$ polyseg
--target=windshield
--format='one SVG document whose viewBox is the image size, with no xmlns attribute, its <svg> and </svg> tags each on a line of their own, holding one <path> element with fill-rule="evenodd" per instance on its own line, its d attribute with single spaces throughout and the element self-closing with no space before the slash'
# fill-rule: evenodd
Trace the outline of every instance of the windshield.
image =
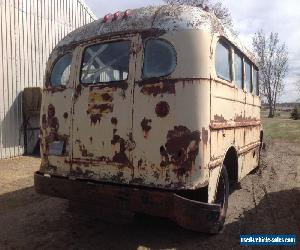
<svg viewBox="0 0 300 250">
<path fill-rule="evenodd" d="M 119 42 L 114 42 L 98 44 L 90 46 L 85 49 L 84 54 L 83 62 L 81 68 L 81 82 L 87 84 L 104 83 L 118 81 L 126 80 L 128 76 L 129 68 L 129 57 L 130 41 L 117 41 Z"/>
</svg>

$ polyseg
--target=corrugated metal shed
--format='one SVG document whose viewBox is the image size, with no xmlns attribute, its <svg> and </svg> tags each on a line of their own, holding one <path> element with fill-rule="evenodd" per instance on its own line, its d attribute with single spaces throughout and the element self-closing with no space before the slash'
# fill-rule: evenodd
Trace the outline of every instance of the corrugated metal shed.
<svg viewBox="0 0 300 250">
<path fill-rule="evenodd" d="M 0 158 L 7 158 L 21 155 L 24 151 L 24 147 L 22 126 L 23 122 L 22 117 L 22 92 L 25 87 L 31 87 L 42 86 L 46 61 L 51 51 L 58 42 L 62 38 L 71 31 L 96 19 L 96 17 L 82 0 L 0 0 Z"/>
</svg>

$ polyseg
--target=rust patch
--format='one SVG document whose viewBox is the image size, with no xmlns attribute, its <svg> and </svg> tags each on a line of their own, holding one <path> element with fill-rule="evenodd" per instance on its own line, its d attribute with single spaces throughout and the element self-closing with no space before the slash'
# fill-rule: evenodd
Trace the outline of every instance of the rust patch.
<svg viewBox="0 0 300 250">
<path fill-rule="evenodd" d="M 43 139 L 41 141 L 41 145 L 43 149 L 43 157 L 42 162 L 45 162 L 42 164 L 49 164 L 48 159 L 49 148 L 49 144 L 55 141 L 63 141 L 64 143 L 63 151 L 63 155 L 67 155 L 69 153 L 65 150 L 69 142 L 69 135 L 61 134 L 60 135 L 58 131 L 59 129 L 59 120 L 55 115 L 56 113 L 55 108 L 53 104 L 49 104 L 48 106 L 47 113 L 42 115 L 42 127 L 41 125 L 42 131 L 39 132 L 44 135 Z"/>
<path fill-rule="evenodd" d="M 124 175 L 122 171 L 121 171 L 117 173 L 118 174 L 113 176 L 109 179 L 113 182 L 118 183 L 123 183 L 124 181 L 123 175 Z"/>
<path fill-rule="evenodd" d="M 164 30 L 152 28 L 150 29 L 146 29 L 148 30 L 142 31 L 140 32 L 142 39 L 145 40 L 150 37 L 152 38 L 157 37 L 159 37 L 165 34 L 167 32 Z"/>
<path fill-rule="evenodd" d="M 113 100 L 113 98 L 112 93 L 102 92 L 99 93 L 94 91 L 90 91 L 88 99 L 89 101 L 89 103 L 106 102 L 112 102 Z"/>
<path fill-rule="evenodd" d="M 242 123 L 254 122 L 258 120 L 256 118 L 248 117 L 244 117 L 240 115 L 241 116 L 236 116 L 234 120 L 236 122 L 244 124 Z"/>
<path fill-rule="evenodd" d="M 140 168 L 142 166 L 143 162 L 143 160 L 141 158 L 138 162 L 138 168 Z"/>
<path fill-rule="evenodd" d="M 45 129 L 47 128 L 47 118 L 46 114 L 43 114 L 42 117 L 42 128 Z"/>
<path fill-rule="evenodd" d="M 82 92 L 82 86 L 80 83 L 79 85 L 76 86 L 78 87 L 76 87 L 74 96 L 75 102 L 81 94 Z"/>
<path fill-rule="evenodd" d="M 258 126 L 261 124 L 260 120 L 255 119 L 257 118 L 247 117 L 240 115 L 235 116 L 234 120 L 225 120 L 223 116 L 214 115 L 214 120 L 211 121 L 210 128 L 214 130 L 227 129 L 239 127 L 251 127 Z"/>
<path fill-rule="evenodd" d="M 175 84 L 173 81 L 169 80 L 170 81 L 165 81 L 156 83 L 144 84 L 141 89 L 141 93 L 142 93 L 145 95 L 151 95 L 155 97 L 160 94 L 174 94 L 176 93 L 175 88 Z"/>
<path fill-rule="evenodd" d="M 48 118 L 53 118 L 55 115 L 55 107 L 51 104 L 49 104 L 48 107 L 48 113 L 47 111 L 48 115 Z"/>
<path fill-rule="evenodd" d="M 103 100 L 107 102 L 112 102 L 113 100 L 113 99 L 112 95 L 107 94 L 109 93 L 105 93 L 101 95 Z"/>
<path fill-rule="evenodd" d="M 113 161 L 119 163 L 128 164 L 129 162 L 129 160 L 125 152 L 126 152 L 125 140 L 118 135 L 114 135 L 112 141 L 111 139 L 111 144 L 114 145 L 119 144 L 120 148 L 119 152 L 116 151 L 114 156 L 113 157 Z"/>
<path fill-rule="evenodd" d="M 47 113 L 48 117 L 45 116 L 47 115 L 43 115 L 42 120 L 42 125 L 44 129 L 48 128 L 50 129 L 49 136 L 53 139 L 50 141 L 53 141 L 57 139 L 57 132 L 59 128 L 59 123 L 57 117 L 55 117 L 55 107 L 51 104 L 49 104 L 48 107 Z"/>
<path fill-rule="evenodd" d="M 219 122 L 226 122 L 227 120 L 221 115 L 214 115 L 214 121 Z"/>
<path fill-rule="evenodd" d="M 141 123 L 141 126 L 144 133 L 144 138 L 147 138 L 150 130 L 152 129 L 150 128 L 152 128 L 150 124 L 151 124 L 152 120 L 150 119 L 148 119 L 144 117 L 144 118 Z"/>
<path fill-rule="evenodd" d="M 205 146 L 208 142 L 208 130 L 203 127 L 202 130 L 202 141 L 204 145 L 205 143 Z"/>
<path fill-rule="evenodd" d="M 161 166 L 165 166 L 171 164 L 175 165 L 176 169 L 174 170 L 177 174 L 179 176 L 187 175 L 189 171 L 193 168 L 197 156 L 199 152 L 200 134 L 202 134 L 198 131 L 191 131 L 184 126 L 175 126 L 173 130 L 168 131 L 167 137 L 167 141 L 165 145 L 165 151 L 161 146 L 161 154 L 164 161 L 161 162 Z"/>
<path fill-rule="evenodd" d="M 91 91 L 96 90 L 102 90 L 106 89 L 114 91 L 118 88 L 125 90 L 128 88 L 128 83 L 126 80 L 122 80 L 124 81 L 114 82 L 112 87 L 112 83 L 103 83 L 95 85 L 89 85 L 87 84 L 83 86 L 89 87 L 90 92 Z"/>
<path fill-rule="evenodd" d="M 107 103 L 103 103 L 105 104 L 88 104 L 88 107 L 87 114 L 91 114 L 90 115 L 91 124 L 95 124 L 94 125 L 99 122 L 100 124 L 101 119 L 104 113 L 105 114 L 113 112 L 113 104 Z"/>
<path fill-rule="evenodd" d="M 102 115 L 100 114 L 91 114 L 90 116 L 91 124 L 95 124 L 94 125 L 98 123 L 99 122 L 100 123 Z"/>
<path fill-rule="evenodd" d="M 95 156 L 91 153 L 88 153 L 88 152 L 84 145 L 79 145 L 79 149 L 81 153 L 82 157 L 92 157 Z"/>
<path fill-rule="evenodd" d="M 116 117 L 112 117 L 111 119 L 111 123 L 115 126 L 117 125 L 118 121 Z"/>
<path fill-rule="evenodd" d="M 159 102 L 156 106 L 155 111 L 155 113 L 158 115 L 156 116 L 163 118 L 161 117 L 165 117 L 169 114 L 170 108 L 168 103 L 164 101 Z"/>
<path fill-rule="evenodd" d="M 161 161 L 160 166 L 163 167 L 167 166 L 169 163 L 169 157 L 167 152 L 166 151 L 165 147 L 163 146 L 161 146 L 160 149 L 160 153 L 162 158 Z"/>
<path fill-rule="evenodd" d="M 52 93 L 63 92 L 65 89 L 66 91 L 66 86 L 60 85 L 62 86 L 50 86 L 50 85 L 46 83 L 46 87 L 45 85 L 46 88 L 43 89 L 43 92 L 46 93 L 50 93 L 54 94 Z"/>
</svg>

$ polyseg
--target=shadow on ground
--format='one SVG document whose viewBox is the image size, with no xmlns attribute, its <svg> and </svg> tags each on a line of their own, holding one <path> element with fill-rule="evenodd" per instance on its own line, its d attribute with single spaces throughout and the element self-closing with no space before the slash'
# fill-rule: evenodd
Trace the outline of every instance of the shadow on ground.
<svg viewBox="0 0 300 250">
<path fill-rule="evenodd" d="M 36 194 L 32 187 L 0 195 L 0 249 L 10 248 L 75 249 L 136 249 L 140 247 L 155 249 L 175 248 L 180 249 L 201 249 L 224 248 L 233 248 L 239 246 L 239 234 L 264 233 L 268 234 L 275 233 L 295 233 L 299 232 L 298 222 L 300 221 L 300 193 L 299 189 L 286 190 L 274 193 L 267 193 L 259 203 L 254 208 L 244 212 L 241 217 L 226 225 L 224 231 L 217 235 L 209 235 L 192 232 L 182 229 L 169 220 L 145 216 L 138 216 L 124 224 L 117 224 L 97 219 L 92 216 L 70 212 L 68 208 L 68 202 L 60 199 L 50 198 Z"/>
</svg>

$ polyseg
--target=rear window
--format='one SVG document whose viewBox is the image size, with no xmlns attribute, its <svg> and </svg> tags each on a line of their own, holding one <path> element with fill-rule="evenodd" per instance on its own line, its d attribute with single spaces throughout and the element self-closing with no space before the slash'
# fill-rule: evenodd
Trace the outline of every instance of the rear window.
<svg viewBox="0 0 300 250">
<path fill-rule="evenodd" d="M 217 45 L 216 52 L 215 64 L 217 76 L 222 79 L 229 81 L 231 81 L 231 69 L 230 52 L 229 48 L 224 44 L 221 42 L 220 41 Z"/>
<path fill-rule="evenodd" d="M 83 60 L 81 68 L 81 82 L 86 84 L 105 83 L 109 82 L 122 81 L 128 79 L 129 67 L 129 57 L 130 41 L 117 41 L 119 42 L 114 42 L 98 44 L 90 46 L 85 49 L 84 54 Z"/>
<path fill-rule="evenodd" d="M 145 48 L 144 55 L 143 78 L 160 77 L 168 75 L 174 71 L 177 63 L 177 57 L 176 52 L 173 46 L 169 42 L 159 39 L 149 39 L 146 43 Z"/>
<path fill-rule="evenodd" d="M 71 64 L 72 58 L 72 53 L 67 53 L 59 58 L 55 63 L 52 70 L 50 78 L 50 82 L 51 86 L 63 86 L 67 85 L 69 81 Z"/>
<path fill-rule="evenodd" d="M 251 93 L 252 92 L 251 79 L 252 81 L 251 76 L 251 64 L 250 66 L 249 62 L 246 61 L 245 64 L 245 81 L 246 91 Z"/>
</svg>

